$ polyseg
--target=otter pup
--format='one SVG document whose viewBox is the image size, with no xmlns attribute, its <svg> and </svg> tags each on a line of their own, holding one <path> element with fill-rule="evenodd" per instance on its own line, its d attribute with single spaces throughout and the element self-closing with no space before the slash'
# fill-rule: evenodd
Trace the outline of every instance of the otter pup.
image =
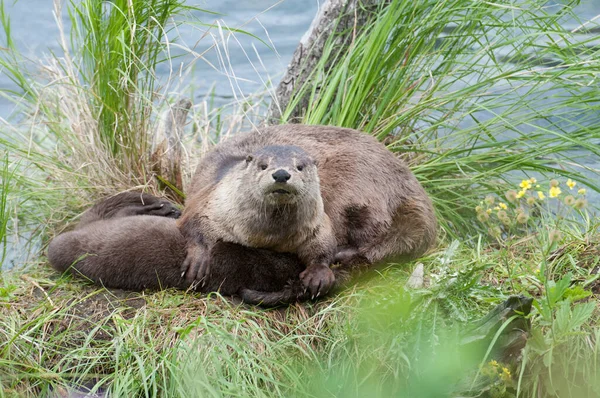
<svg viewBox="0 0 600 398">
<path fill-rule="evenodd" d="M 60 272 L 70 271 L 73 275 L 80 275 L 107 287 L 132 290 L 155 289 L 173 287 L 181 289 L 196 287 L 181 277 L 180 268 L 186 256 L 185 240 L 177 227 L 175 219 L 180 212 L 173 204 L 150 195 L 133 192 L 125 192 L 99 202 L 85 212 L 75 230 L 61 234 L 52 240 L 48 248 L 48 259 L 51 265 Z M 246 303 L 273 306 L 308 298 L 297 275 L 305 268 L 295 255 L 245 247 L 234 243 L 217 242 L 209 255 L 212 259 L 213 271 L 203 287 L 197 289 L 203 292 L 219 291 L 225 295 L 239 295 Z"/>
<path fill-rule="evenodd" d="M 314 297 L 326 293 L 333 284 L 335 278 L 329 266 L 333 258 L 336 242 L 329 219 L 325 213 L 319 186 L 319 178 L 315 162 L 305 151 L 294 145 L 269 145 L 257 149 L 246 156 L 223 157 L 214 183 L 201 190 L 186 203 L 182 222 L 183 230 L 188 232 L 187 256 L 182 265 L 182 272 L 188 270 L 186 279 L 190 282 L 195 279 L 202 281 L 207 275 L 212 260 L 209 254 L 213 246 L 219 241 L 237 243 L 248 247 L 269 249 L 276 252 L 295 253 L 307 268 L 300 276 Z"/>
<path fill-rule="evenodd" d="M 215 216 L 213 207 L 203 207 L 217 191 L 237 192 L 239 198 L 253 196 L 259 187 L 243 179 L 244 170 L 240 165 L 236 168 L 229 166 L 262 148 L 273 145 L 293 145 L 301 148 L 317 162 L 322 202 L 336 241 L 337 249 L 333 260 L 347 266 L 362 263 L 373 263 L 392 258 L 415 258 L 423 253 L 435 243 L 437 225 L 431 200 L 404 162 L 396 157 L 372 136 L 356 130 L 327 126 L 310 126 L 293 124 L 267 127 L 234 137 L 218 145 L 201 160 L 195 172 L 184 211 L 178 222 L 188 244 L 188 255 L 184 264 L 188 278 L 202 279 L 206 272 L 205 265 L 195 251 L 204 238 L 202 222 Z M 249 200 L 237 209 L 226 196 L 218 196 L 229 210 L 228 217 L 233 226 L 244 227 L 266 210 L 258 202 Z M 326 289 L 332 282 L 322 263 L 317 268 L 309 267 L 301 274 L 302 282 L 313 291 Z M 282 234 L 271 238 L 290 244 L 282 226 L 273 223 L 274 231 Z M 322 254 L 320 246 L 315 254 Z M 230 177 L 224 180 L 224 173 Z"/>
</svg>

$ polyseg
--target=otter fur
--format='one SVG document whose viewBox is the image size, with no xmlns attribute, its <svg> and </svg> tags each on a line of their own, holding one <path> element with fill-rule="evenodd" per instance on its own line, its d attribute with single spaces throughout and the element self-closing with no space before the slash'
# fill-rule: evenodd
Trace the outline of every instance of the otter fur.
<svg viewBox="0 0 600 398">
<path fill-rule="evenodd" d="M 157 289 L 172 287 L 182 289 L 195 288 L 205 293 L 217 291 L 224 295 L 239 295 L 245 303 L 274 306 L 308 298 L 298 277 L 304 268 L 295 255 L 245 247 L 237 244 L 220 242 L 213 246 L 210 256 L 213 262 L 213 271 L 202 287 L 181 277 L 180 268 L 186 256 L 185 240 L 178 229 L 175 218 L 180 212 L 173 204 L 150 195 L 133 192 L 125 192 L 99 202 L 83 214 L 75 230 L 58 235 L 50 243 L 48 250 L 48 259 L 53 268 L 61 272 L 69 272 L 110 288 L 118 288 L 130 290 Z"/>
<path fill-rule="evenodd" d="M 215 216 L 212 207 L 205 207 L 207 203 L 215 198 L 215 191 L 229 189 L 228 184 L 239 175 L 241 168 L 232 166 L 264 147 L 293 145 L 302 148 L 317 164 L 323 206 L 336 242 L 334 261 L 346 266 L 375 263 L 388 259 L 419 257 L 434 244 L 437 232 L 437 225 L 432 202 L 406 164 L 372 136 L 356 130 L 327 126 L 311 126 L 294 124 L 260 128 L 252 132 L 234 137 L 218 145 L 201 160 L 195 172 L 183 213 L 178 223 L 187 241 L 188 255 L 185 264 L 188 278 L 203 279 L 204 273 L 194 274 L 194 256 L 197 245 L 203 245 L 205 222 Z M 245 226 L 246 221 L 263 213 L 265 209 L 249 201 L 249 206 L 236 208 L 227 203 L 233 225 Z M 330 285 L 329 275 L 322 273 L 323 266 L 314 275 L 310 266 L 301 275 L 302 282 L 313 291 L 315 286 Z M 237 183 L 235 195 L 248 198 L 255 194 L 256 185 Z M 229 197 L 218 196 L 221 201 L 232 201 Z M 283 233 L 280 237 L 283 242 L 288 237 Z M 224 180 L 223 174 L 232 176 Z"/>
<path fill-rule="evenodd" d="M 186 203 L 187 218 L 182 224 L 194 239 L 188 241 L 188 255 L 182 266 L 183 271 L 187 270 L 188 280 L 203 280 L 208 274 L 209 267 L 213 262 L 209 253 L 217 242 L 231 242 L 254 248 L 261 248 L 284 253 L 296 253 L 309 272 L 303 272 L 305 284 L 314 296 L 326 293 L 331 287 L 335 278 L 329 266 L 332 261 L 337 244 L 331 228 L 331 224 L 325 212 L 321 195 L 317 167 L 313 159 L 302 149 L 293 145 L 266 145 L 243 156 L 236 156 L 225 159 L 218 171 L 214 183 L 202 189 Z"/>
</svg>

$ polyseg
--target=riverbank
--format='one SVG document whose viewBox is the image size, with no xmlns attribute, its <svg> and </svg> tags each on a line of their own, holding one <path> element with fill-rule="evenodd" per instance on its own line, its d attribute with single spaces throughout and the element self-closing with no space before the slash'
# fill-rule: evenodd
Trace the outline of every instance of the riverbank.
<svg viewBox="0 0 600 398">
<path fill-rule="evenodd" d="M 525 396 L 594 397 L 599 389 L 598 230 L 600 221 L 589 201 L 592 191 L 600 191 L 594 169 L 577 162 L 583 155 L 600 159 L 598 113 L 600 50 L 582 33 L 592 29 L 592 21 L 563 30 L 562 22 L 576 21 L 569 2 L 548 8 L 545 1 L 527 0 L 510 9 L 499 4 L 454 0 L 448 3 L 394 1 L 375 11 L 363 29 L 354 31 L 345 51 L 331 38 L 310 80 L 297 91 L 279 122 L 284 123 L 299 104 L 302 123 L 348 126 L 374 135 L 408 163 L 433 200 L 440 225 L 439 248 L 416 262 L 384 265 L 327 300 L 268 311 L 237 304 L 223 298 L 176 291 L 134 293 L 110 291 L 55 274 L 46 264 L 43 246 L 94 201 L 107 194 L 135 187 L 183 200 L 152 162 L 150 154 L 160 114 L 181 96 L 155 84 L 155 68 L 171 64 L 162 24 L 176 30 L 166 15 L 177 15 L 177 1 L 155 16 L 149 0 L 119 13 L 84 1 L 71 18 L 81 29 L 70 38 L 76 45 L 48 61 L 36 61 L 35 68 L 23 68 L 28 62 L 8 40 L 0 62 L 22 91 L 4 93 L 23 109 L 21 123 L 0 129 L 1 178 L 0 239 L 5 246 L 8 234 L 23 243 L 19 250 L 31 255 L 16 268 L 0 273 L 0 396 L 66 396 L 66 391 L 91 389 L 99 396 L 420 396 Z M 235 112 L 211 107 L 210 98 L 193 106 L 183 137 L 183 193 L 194 163 L 211 145 L 266 117 L 264 97 L 238 103 Z M 461 348 L 476 321 L 513 294 L 533 298 L 533 307 L 512 341 L 502 333 L 520 314 L 499 319 L 479 339 L 487 342 L 474 351 Z M 423 278 L 405 285 L 419 262 L 424 266 Z M 215 27 L 215 36 L 234 40 L 230 34 L 245 34 Z M 86 14 L 106 23 L 92 30 Z M 495 348 L 519 347 L 508 358 Z M 147 39 L 140 45 L 137 32 Z"/>
</svg>

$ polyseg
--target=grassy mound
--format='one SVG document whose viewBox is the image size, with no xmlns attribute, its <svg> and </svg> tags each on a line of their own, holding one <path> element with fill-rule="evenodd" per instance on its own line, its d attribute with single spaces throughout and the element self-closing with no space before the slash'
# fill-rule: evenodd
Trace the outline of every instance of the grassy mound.
<svg viewBox="0 0 600 398">
<path fill-rule="evenodd" d="M 159 192 L 149 155 L 158 114 L 171 100 L 154 75 L 157 65 L 170 59 L 166 35 L 191 11 L 180 1 L 120 1 L 108 5 L 90 1 L 69 4 L 72 48 L 32 66 L 13 47 L 8 16 L 0 9 L 6 41 L 0 64 L 19 86 L 19 92 L 7 93 L 21 109 L 20 117 L 0 130 L 0 237 L 3 261 L 7 255 L 7 242 L 32 255 L 15 269 L 0 273 L 0 396 L 63 396 L 72 390 L 119 396 L 527 396 L 597 397 L 600 357 L 597 298 L 600 262 L 598 219 L 588 202 L 597 190 L 597 171 L 579 161 L 599 158 L 598 86 L 595 82 L 600 61 L 591 23 L 578 21 L 571 2 L 550 7 L 544 1 L 528 0 L 519 3 L 452 1 L 386 2 L 346 52 L 338 53 L 332 42 L 325 46 L 324 58 L 304 87 L 299 88 L 282 122 L 305 97 L 309 105 L 302 113 L 304 123 L 349 126 L 374 134 L 409 163 L 434 200 L 442 228 L 439 248 L 422 259 L 425 280 L 409 289 L 405 283 L 417 264 L 390 264 L 363 277 L 334 296 L 319 302 L 269 311 L 243 306 L 225 298 L 171 290 L 139 293 L 111 291 L 53 273 L 45 264 L 43 244 L 93 201 L 104 194 L 136 186 Z M 463 343 L 474 322 L 514 293 L 535 299 L 523 333 L 515 333 L 516 352 L 508 359 L 498 352 L 513 318 L 502 320 L 485 343 L 473 350 Z M 193 131 L 185 136 L 191 159 L 241 126 L 251 104 L 240 104 L 241 112 L 202 111 L 209 103 L 192 108 Z"/>
</svg>

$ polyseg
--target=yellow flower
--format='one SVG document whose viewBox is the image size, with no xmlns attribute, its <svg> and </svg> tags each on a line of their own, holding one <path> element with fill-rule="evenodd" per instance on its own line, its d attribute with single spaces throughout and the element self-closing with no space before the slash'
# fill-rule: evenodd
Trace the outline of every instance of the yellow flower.
<svg viewBox="0 0 600 398">
<path fill-rule="evenodd" d="M 482 206 L 476 206 L 476 207 L 475 209 L 477 213 L 482 212 L 480 211 L 484 211 L 483 210 Z"/>
<path fill-rule="evenodd" d="M 511 379 L 511 373 L 508 368 L 504 367 L 503 367 L 500 375 L 500 379 L 506 383 L 510 381 Z"/>
<path fill-rule="evenodd" d="M 532 185 L 530 180 L 522 180 L 522 181 L 519 186 L 524 190 L 530 189 Z"/>
<path fill-rule="evenodd" d="M 488 215 L 492 213 L 492 209 L 487 209 L 486 212 Z"/>
<path fill-rule="evenodd" d="M 582 188 L 578 190 L 578 194 L 583 195 L 587 194 L 586 193 L 586 189 L 584 188 Z"/>
<path fill-rule="evenodd" d="M 570 188 L 568 189 L 572 189 L 576 186 L 576 182 L 571 180 L 572 179 L 568 179 L 566 184 Z"/>
<path fill-rule="evenodd" d="M 530 184 L 536 184 L 537 181 L 536 178 L 532 177 L 528 180 L 532 183 Z"/>
<path fill-rule="evenodd" d="M 555 198 L 559 196 L 562 192 L 560 188 L 557 186 L 552 186 L 549 191 L 549 195 L 551 198 Z"/>
<path fill-rule="evenodd" d="M 499 206 L 495 206 L 494 209 L 494 210 L 498 211 L 501 210 Z"/>
<path fill-rule="evenodd" d="M 525 189 L 520 191 L 516 194 L 516 198 L 518 199 L 521 198 L 525 195 L 526 191 Z"/>
<path fill-rule="evenodd" d="M 507 205 L 504 203 L 500 202 L 499 205 L 500 208 L 504 210 L 508 209 L 507 208 Z"/>
<path fill-rule="evenodd" d="M 545 194 L 541 191 L 537 191 L 538 196 L 540 200 L 544 200 L 545 198 Z"/>
<path fill-rule="evenodd" d="M 498 362 L 495 360 L 491 360 L 488 364 L 493 367 L 497 367 L 498 366 Z"/>
</svg>

